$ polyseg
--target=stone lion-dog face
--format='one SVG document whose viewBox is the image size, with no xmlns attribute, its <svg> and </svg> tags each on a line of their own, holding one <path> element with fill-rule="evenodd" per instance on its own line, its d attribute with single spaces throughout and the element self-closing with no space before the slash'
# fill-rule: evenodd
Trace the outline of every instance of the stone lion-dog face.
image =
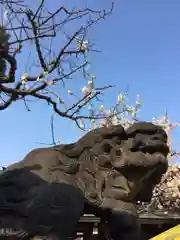
<svg viewBox="0 0 180 240">
<path fill-rule="evenodd" d="M 112 165 L 121 175 L 124 180 L 127 184 L 127 190 L 129 188 L 129 192 L 124 196 L 127 201 L 133 201 L 133 197 L 135 201 L 149 201 L 152 196 L 152 191 L 154 187 L 160 180 L 163 174 L 167 171 L 168 163 L 166 158 L 169 151 L 167 144 L 167 135 L 163 129 L 150 123 L 134 123 L 127 131 L 127 139 L 119 146 L 117 147 L 121 149 L 117 151 L 115 160 Z M 119 153 L 119 157 L 117 156 Z"/>
<path fill-rule="evenodd" d="M 167 136 L 165 132 L 162 128 L 151 123 L 143 122 L 133 124 L 125 133 L 121 128 L 115 127 L 113 134 L 105 134 L 105 129 L 102 140 L 95 143 L 91 149 L 92 153 L 97 156 L 96 164 L 95 165 L 97 170 L 97 178 L 96 185 L 101 178 L 101 188 L 100 185 L 98 193 L 101 200 L 101 207 L 108 208 L 112 208 L 119 210 L 124 207 L 124 202 L 126 208 L 137 201 L 148 201 L 151 199 L 154 186 L 159 182 L 162 176 L 166 171 L 168 166 L 167 159 L 167 155 L 169 151 L 167 144 Z M 104 176 L 104 183 L 102 180 Z"/>
<path fill-rule="evenodd" d="M 129 159 L 132 151 L 134 154 L 133 162 L 136 163 L 139 158 L 140 162 L 140 169 L 137 168 L 136 171 L 142 172 L 145 172 L 145 174 L 140 181 L 142 186 L 141 190 L 137 196 L 136 195 L 136 200 L 145 201 L 149 201 L 152 196 L 152 191 L 155 185 L 160 182 L 162 175 L 168 170 L 168 165 L 167 156 L 169 152 L 169 148 L 167 144 L 167 135 L 165 131 L 161 127 L 154 125 L 150 123 L 137 123 L 132 126 L 127 132 L 129 141 L 133 139 L 131 151 L 129 154 Z M 135 175 L 135 168 L 134 173 Z M 129 173 L 130 175 L 130 170 Z"/>
</svg>

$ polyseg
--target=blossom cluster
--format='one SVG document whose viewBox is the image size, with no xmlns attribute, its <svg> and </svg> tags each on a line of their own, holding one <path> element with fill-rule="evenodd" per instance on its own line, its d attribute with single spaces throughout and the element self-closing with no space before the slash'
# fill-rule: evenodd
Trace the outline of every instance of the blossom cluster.
<svg viewBox="0 0 180 240">
<path fill-rule="evenodd" d="M 180 166 L 176 165 L 172 166 L 169 166 L 168 170 L 163 176 L 160 183 L 154 188 L 153 195 L 151 202 L 149 205 L 152 210 L 162 210 L 166 213 L 171 212 L 180 212 Z"/>
</svg>

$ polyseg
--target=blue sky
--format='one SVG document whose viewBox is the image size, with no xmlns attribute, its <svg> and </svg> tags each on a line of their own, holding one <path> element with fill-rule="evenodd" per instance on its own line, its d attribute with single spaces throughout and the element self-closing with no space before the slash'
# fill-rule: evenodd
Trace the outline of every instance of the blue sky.
<svg viewBox="0 0 180 240">
<path fill-rule="evenodd" d="M 113 14 L 108 19 L 97 24 L 91 31 L 89 35 L 90 39 L 96 43 L 97 48 L 101 50 L 101 53 L 94 53 L 90 55 L 92 73 L 97 75 L 96 86 L 103 86 L 109 84 L 115 84 L 116 88 L 106 92 L 105 104 L 110 105 L 116 102 L 118 92 L 125 91 L 129 84 L 129 97 L 130 103 L 134 102 L 137 94 L 139 93 L 144 102 L 140 115 L 141 120 L 150 120 L 155 116 L 163 115 L 167 110 L 172 121 L 180 121 L 180 113 L 179 109 L 180 99 L 179 91 L 180 85 L 180 16 L 179 12 L 180 6 L 180 0 L 153 0 L 149 1 L 139 0 L 122 0 L 116 2 Z M 41 143 L 47 144 L 52 142 L 50 124 L 51 108 L 47 107 L 45 103 L 36 102 L 31 104 L 31 112 L 28 113 L 23 103 L 19 102 L 13 104 L 10 108 L 1 112 L 1 136 L 0 140 L 1 152 L 1 164 L 6 165 L 22 159 L 31 149 L 43 146 Z M 55 123 L 56 137 L 60 136 L 63 143 L 68 143 L 74 141 L 82 134 L 73 123 L 65 119 L 60 118 L 56 118 Z M 94 7 L 105 7 L 109 5 L 110 1 L 88 1 Z M 78 85 L 83 87 L 85 82 L 80 76 L 77 76 L 70 84 L 72 87 L 78 80 Z M 178 129 L 174 135 L 175 141 L 175 147 L 178 148 L 180 142 L 179 131 Z M 22 72 L 23 60 L 28 56 L 25 50 L 18 67 Z M 69 6 L 71 1 L 67 0 L 66 4 Z M 79 4 L 86 1 L 77 0 Z"/>
</svg>

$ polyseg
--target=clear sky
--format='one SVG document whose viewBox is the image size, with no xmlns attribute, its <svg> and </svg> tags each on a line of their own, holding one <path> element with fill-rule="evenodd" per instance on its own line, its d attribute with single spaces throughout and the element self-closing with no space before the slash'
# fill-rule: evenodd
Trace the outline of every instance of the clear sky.
<svg viewBox="0 0 180 240">
<path fill-rule="evenodd" d="M 180 98 L 179 92 L 180 84 L 180 0 L 118 0 L 116 2 L 113 14 L 106 20 L 96 25 L 90 32 L 90 38 L 96 42 L 96 46 L 103 52 L 91 54 L 92 68 L 92 72 L 96 74 L 97 78 L 96 82 L 97 86 L 101 86 L 109 84 L 115 84 L 117 88 L 107 92 L 105 101 L 108 105 L 116 102 L 117 93 L 126 90 L 127 85 L 129 85 L 129 94 L 130 102 L 134 102 L 138 93 L 144 101 L 143 107 L 140 114 L 141 119 L 146 120 L 150 120 L 155 116 L 163 115 L 167 109 L 170 119 L 176 121 L 180 121 L 180 110 L 179 112 Z M 40 143 L 52 143 L 50 125 L 51 108 L 47 107 L 45 103 L 32 103 L 31 108 L 31 112 L 27 112 L 23 103 L 18 102 L 13 104 L 10 108 L 1 112 L 1 136 L 0 140 L 1 152 L 1 165 L 7 165 L 15 161 L 21 160 L 30 150 L 37 147 L 44 146 Z M 60 118 L 56 118 L 55 128 L 56 130 L 56 137 L 60 136 L 63 143 L 68 143 L 77 139 L 82 134 L 70 121 Z M 96 7 L 108 6 L 109 1 L 94 1 L 90 0 L 90 4 Z M 84 81 L 81 77 L 77 78 L 70 85 L 76 84 L 76 81 L 80 81 L 80 86 L 84 86 Z M 177 148 L 180 142 L 179 131 L 175 134 L 176 146 Z M 21 67 L 24 60 L 22 59 L 18 66 L 22 71 Z M 70 4 L 71 0 L 67 0 L 66 4 Z M 54 1 L 55 5 L 61 1 Z M 26 58 L 26 51 L 23 56 Z"/>
</svg>

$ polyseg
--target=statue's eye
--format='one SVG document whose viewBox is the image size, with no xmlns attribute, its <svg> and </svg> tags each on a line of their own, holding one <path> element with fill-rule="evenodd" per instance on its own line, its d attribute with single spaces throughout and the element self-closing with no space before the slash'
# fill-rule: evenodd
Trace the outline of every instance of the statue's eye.
<svg viewBox="0 0 180 240">
<path fill-rule="evenodd" d="M 162 136 L 163 136 L 163 137 L 166 141 L 168 137 L 165 131 L 161 129 L 158 129 L 156 133 Z"/>
<path fill-rule="evenodd" d="M 117 148 L 116 151 L 116 156 L 121 156 L 122 154 L 120 148 Z"/>
<path fill-rule="evenodd" d="M 105 155 L 100 155 L 98 161 L 99 166 L 101 167 L 108 168 L 108 169 L 113 167 L 112 166 L 112 165 L 110 161 L 109 156 Z"/>
<path fill-rule="evenodd" d="M 128 137 L 133 138 L 134 138 L 138 135 L 141 135 L 143 136 L 146 135 L 144 136 L 148 135 L 152 135 L 156 133 L 157 131 L 158 130 L 150 129 L 139 129 L 135 131 L 128 135 Z"/>
<path fill-rule="evenodd" d="M 102 146 L 102 148 L 103 152 L 107 153 L 111 153 L 110 152 L 112 148 L 112 146 L 108 143 L 104 143 Z"/>
<path fill-rule="evenodd" d="M 122 137 L 118 136 L 120 137 L 117 137 L 116 141 L 117 142 L 115 143 L 120 145 L 122 141 Z"/>
</svg>

